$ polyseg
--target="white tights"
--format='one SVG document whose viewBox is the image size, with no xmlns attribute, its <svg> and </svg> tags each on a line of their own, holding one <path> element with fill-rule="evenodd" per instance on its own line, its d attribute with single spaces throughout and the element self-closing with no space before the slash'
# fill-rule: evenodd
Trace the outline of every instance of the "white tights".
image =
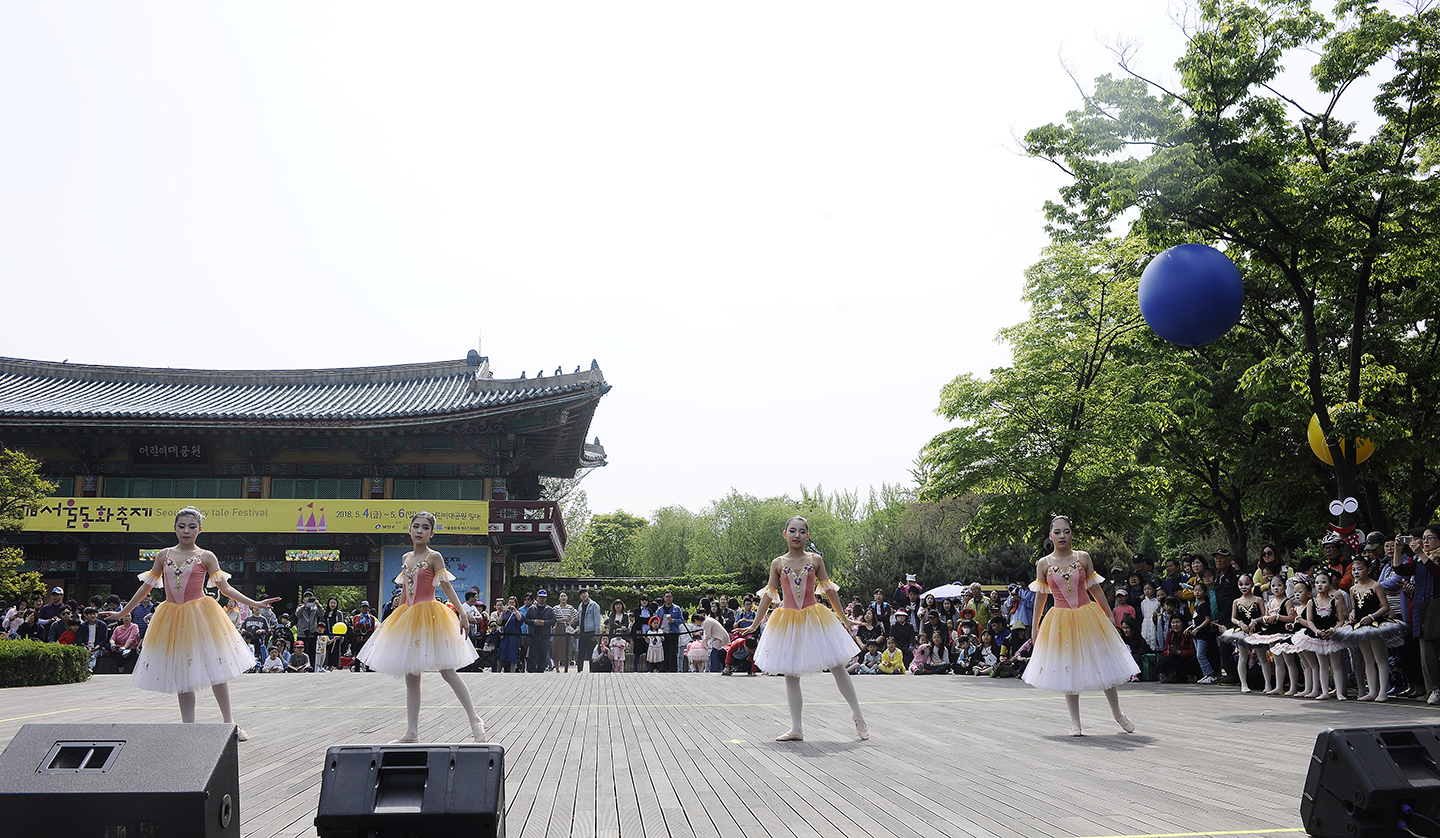
<svg viewBox="0 0 1440 838">
<path fill-rule="evenodd" d="M 224 723 L 234 724 L 227 683 L 214 684 L 211 689 L 221 713 Z M 183 723 L 195 723 L 196 696 L 194 691 L 178 693 L 179 707 Z"/>
<path fill-rule="evenodd" d="M 1080 694 L 1066 693 L 1065 696 L 1073 730 L 1078 732 L 1081 728 L 1081 723 L 1079 705 Z M 1122 726 L 1128 721 L 1121 711 L 1118 699 L 1118 692 L 1114 686 L 1103 691 L 1112 711 L 1112 715 Z"/>
<path fill-rule="evenodd" d="M 799 739 L 803 737 L 802 722 L 803 698 L 800 683 L 800 677 L 786 675 L 785 680 L 787 697 L 791 718 L 791 730 L 786 734 L 782 735 L 781 739 Z M 865 724 L 851 676 L 843 667 L 834 667 L 831 671 L 840 692 L 850 705 L 854 721 L 861 727 Z"/>
<path fill-rule="evenodd" d="M 406 693 L 407 723 L 405 739 L 418 739 L 418 727 L 420 704 L 420 689 L 421 675 L 408 673 L 405 677 Z M 473 730 L 481 721 L 474 708 L 470 694 L 463 681 L 454 669 L 440 670 L 440 675 L 451 687 L 466 713 Z"/>
</svg>

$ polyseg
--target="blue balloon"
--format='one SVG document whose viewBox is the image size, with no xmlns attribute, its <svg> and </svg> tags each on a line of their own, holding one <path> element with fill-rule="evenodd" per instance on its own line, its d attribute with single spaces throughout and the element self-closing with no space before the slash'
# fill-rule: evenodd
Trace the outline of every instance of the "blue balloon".
<svg viewBox="0 0 1440 838">
<path fill-rule="evenodd" d="M 1163 339 L 1179 346 L 1194 347 L 1209 343 L 1223 336 L 1238 322 L 1243 307 L 1244 287 L 1239 270 L 1227 256 L 1211 247 L 1199 244 L 1182 244 L 1169 249 L 1154 258 L 1143 271 L 1138 288 L 1139 305 L 1143 316 L 1150 328 Z"/>
</svg>

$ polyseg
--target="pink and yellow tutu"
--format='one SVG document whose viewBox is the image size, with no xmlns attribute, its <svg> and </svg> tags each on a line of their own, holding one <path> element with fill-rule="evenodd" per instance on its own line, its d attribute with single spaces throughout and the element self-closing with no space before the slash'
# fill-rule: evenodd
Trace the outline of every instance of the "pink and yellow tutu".
<svg viewBox="0 0 1440 838">
<path fill-rule="evenodd" d="M 374 670 L 396 676 L 462 668 L 478 659 L 478 653 L 462 631 L 457 617 L 446 605 L 434 599 L 434 591 L 439 582 L 455 578 L 446 570 L 437 578 L 425 567 L 408 579 L 404 571 L 394 581 L 405 585 L 407 604 L 401 604 L 385 619 L 357 655 L 360 661 Z"/>
<path fill-rule="evenodd" d="M 1107 689 L 1126 682 L 1141 671 L 1099 604 L 1091 600 L 1087 592 L 1088 587 L 1105 581 L 1097 574 L 1091 573 L 1084 586 L 1069 586 L 1051 569 L 1048 585 L 1037 581 L 1030 586 L 1040 596 L 1054 592 L 1055 607 L 1046 611 L 1034 637 L 1032 656 L 1022 675 L 1023 680 L 1037 688 L 1066 693 L 1075 693 Z"/>
<path fill-rule="evenodd" d="M 770 613 L 756 647 L 755 663 L 763 672 L 797 676 L 845 666 L 856 654 L 858 645 L 829 606 L 817 603 L 815 571 L 811 565 L 795 572 L 783 574 L 782 585 L 784 596 L 769 586 L 759 592 L 781 602 L 781 606 Z M 836 590 L 834 583 L 827 581 L 820 584 L 820 590 Z"/>
<path fill-rule="evenodd" d="M 203 593 L 205 573 L 202 563 L 195 562 L 184 566 L 167 565 L 167 569 L 179 571 L 160 574 L 149 572 L 139 575 L 140 581 L 153 586 L 163 585 L 168 599 L 157 607 L 149 623 L 131 680 L 132 686 L 146 690 L 170 693 L 194 692 L 230 680 L 256 666 L 255 653 L 244 640 L 216 601 Z M 212 580 L 228 579 L 228 574 L 216 573 Z"/>
</svg>

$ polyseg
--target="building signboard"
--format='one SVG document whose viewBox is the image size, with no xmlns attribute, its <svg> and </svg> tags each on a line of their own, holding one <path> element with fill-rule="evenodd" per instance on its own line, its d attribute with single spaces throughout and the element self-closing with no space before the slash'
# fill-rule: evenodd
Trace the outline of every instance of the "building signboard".
<svg viewBox="0 0 1440 838">
<path fill-rule="evenodd" d="M 319 500 L 263 499 L 92 498 L 52 498 L 32 509 L 23 521 L 23 529 L 35 532 L 115 532 L 160 533 L 172 531 L 175 512 L 191 504 L 201 509 L 206 516 L 204 528 L 213 532 L 240 533 L 350 533 L 407 532 L 412 515 L 423 509 L 437 516 L 437 532 L 449 534 L 484 534 L 489 532 L 489 503 L 484 501 L 449 501 L 325 499 Z"/>
</svg>

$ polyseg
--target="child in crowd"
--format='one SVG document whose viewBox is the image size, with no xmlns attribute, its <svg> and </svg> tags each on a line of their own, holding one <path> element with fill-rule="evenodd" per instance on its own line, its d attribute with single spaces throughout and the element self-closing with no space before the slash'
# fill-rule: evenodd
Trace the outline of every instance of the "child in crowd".
<svg viewBox="0 0 1440 838">
<path fill-rule="evenodd" d="M 1191 624 L 1186 630 L 1191 636 L 1195 646 L 1197 662 L 1203 675 L 1197 683 L 1208 685 L 1218 683 L 1209 655 L 1210 650 L 1214 645 L 1216 633 L 1208 587 L 1204 582 L 1196 581 L 1187 593 L 1191 594 L 1193 610 Z"/>
<path fill-rule="evenodd" d="M 881 658 L 876 640 L 872 639 L 868 642 L 866 652 L 858 668 L 858 674 L 879 674 Z"/>
<path fill-rule="evenodd" d="M 285 668 L 285 664 L 278 647 L 271 647 L 266 658 L 261 667 L 261 672 L 282 672 Z"/>
<path fill-rule="evenodd" d="M 955 659 L 952 669 L 952 674 L 967 675 L 972 675 L 979 660 L 978 650 L 975 645 L 975 639 L 969 634 L 964 634 L 959 637 Z"/>
<path fill-rule="evenodd" d="M 975 667 L 971 673 L 977 676 L 990 676 L 999 664 L 1000 658 L 994 637 L 989 630 L 981 632 L 978 650 L 978 659 Z"/>
<path fill-rule="evenodd" d="M 645 635 L 648 645 L 645 661 L 647 665 L 646 671 L 658 671 L 663 669 L 664 655 L 664 635 L 660 623 L 660 619 L 658 616 L 651 619 Z"/>
<path fill-rule="evenodd" d="M 618 634 L 609 639 L 610 656 L 613 661 L 613 672 L 622 672 L 626 670 L 624 669 L 629 642 L 623 637 Z"/>
<path fill-rule="evenodd" d="M 897 645 L 894 635 L 886 638 L 886 649 L 881 653 L 880 674 L 904 674 L 906 670 L 903 654 Z"/>
<path fill-rule="evenodd" d="M 1177 613 L 1179 600 L 1168 596 L 1163 607 L 1167 626 L 1163 647 L 1158 654 L 1158 665 L 1161 683 L 1186 683 L 1188 675 L 1201 676 L 1201 671 L 1196 660 L 1196 652 L 1192 633 L 1188 633 L 1188 621 Z"/>
<path fill-rule="evenodd" d="M 689 664 L 690 671 L 694 673 L 706 672 L 709 656 L 709 651 L 704 641 L 697 637 L 687 644 L 685 648 L 685 657 Z"/>
<path fill-rule="evenodd" d="M 1141 614 L 1140 613 L 1142 635 L 1151 651 L 1159 651 L 1163 645 L 1163 639 L 1158 632 L 1158 615 L 1161 611 L 1162 603 L 1159 599 L 1154 585 L 1148 583 L 1143 586 L 1143 597 L 1140 604 Z"/>
<path fill-rule="evenodd" d="M 931 648 L 930 638 L 929 634 L 922 632 L 914 649 L 910 670 L 912 674 L 920 674 L 929 663 Z"/>
<path fill-rule="evenodd" d="M 1117 628 L 1121 627 L 1126 619 L 1138 617 L 1135 610 L 1128 602 L 1128 589 L 1120 588 L 1115 593 L 1115 602 L 1112 612 L 1112 618 Z"/>
</svg>

